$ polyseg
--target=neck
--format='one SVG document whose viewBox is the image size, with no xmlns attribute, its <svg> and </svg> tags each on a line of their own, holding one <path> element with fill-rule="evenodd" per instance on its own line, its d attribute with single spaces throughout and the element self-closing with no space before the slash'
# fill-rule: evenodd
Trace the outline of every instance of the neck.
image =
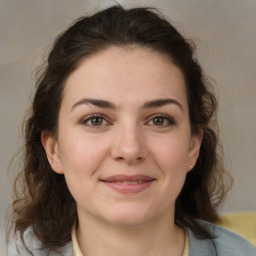
<svg viewBox="0 0 256 256">
<path fill-rule="evenodd" d="M 127 226 L 118 226 L 102 222 L 91 217 L 86 216 L 86 218 L 79 218 L 79 223 L 77 231 L 77 236 L 80 248 L 84 256 L 98 256 L 102 255 L 107 256 L 131 256 L 131 255 L 135 256 L 148 255 L 148 256 L 159 255 L 165 256 L 173 255 L 181 256 L 183 253 L 185 242 L 185 235 L 183 229 L 175 225 L 173 221 L 168 215 L 139 225 Z"/>
</svg>

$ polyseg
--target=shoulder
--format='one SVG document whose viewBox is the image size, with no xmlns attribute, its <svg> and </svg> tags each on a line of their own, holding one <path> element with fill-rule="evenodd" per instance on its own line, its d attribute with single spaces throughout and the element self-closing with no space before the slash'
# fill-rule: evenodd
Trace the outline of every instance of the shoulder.
<svg viewBox="0 0 256 256">
<path fill-rule="evenodd" d="M 197 221 L 206 228 L 212 233 L 215 238 L 210 240 L 208 239 L 200 239 L 195 236 L 192 231 L 188 229 L 189 239 L 189 246 L 190 252 L 189 256 L 199 255 L 210 256 L 218 255 L 219 256 L 225 256 L 229 255 L 236 256 L 256 256 L 256 248 L 250 243 L 245 239 L 238 235 L 214 224 L 200 220 Z"/>
<path fill-rule="evenodd" d="M 10 256 L 31 256 L 31 255 L 28 250 L 32 252 L 34 256 L 71 256 L 73 255 L 72 248 L 72 242 L 70 242 L 63 247 L 61 248 L 61 252 L 54 252 L 50 250 L 47 248 L 43 247 L 42 243 L 34 234 L 31 228 L 29 228 L 25 231 L 24 236 L 24 241 L 27 247 L 26 249 L 20 239 L 13 240 L 8 246 L 7 251 L 7 255 Z"/>
</svg>

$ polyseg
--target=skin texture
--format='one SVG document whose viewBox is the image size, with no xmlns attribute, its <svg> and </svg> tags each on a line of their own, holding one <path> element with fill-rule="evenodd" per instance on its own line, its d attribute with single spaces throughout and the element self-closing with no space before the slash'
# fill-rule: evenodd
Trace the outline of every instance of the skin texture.
<svg viewBox="0 0 256 256">
<path fill-rule="evenodd" d="M 59 115 L 59 125 L 57 139 L 42 133 L 42 142 L 53 170 L 59 174 L 64 175 L 70 191 L 77 203 L 77 207 L 79 223 L 77 235 L 80 246 L 85 255 L 154 255 L 182 255 L 184 244 L 184 231 L 174 224 L 175 201 L 181 191 L 187 173 L 196 162 L 199 152 L 202 134 L 191 135 L 188 107 L 184 78 L 182 73 L 172 62 L 168 57 L 149 49 L 137 47 L 123 48 L 111 47 L 83 60 L 78 67 L 68 78 L 65 85 L 63 97 Z M 103 181 L 113 175 L 143 175 L 149 177 L 153 180 L 148 187 L 139 192 L 127 193 L 114 190 Z M 88 103 L 88 99 L 104 100 L 111 103 L 111 107 L 104 104 L 97 106 L 93 103 Z M 157 106 L 148 102 L 167 99 L 171 101 Z M 94 114 L 94 119 L 90 118 Z"/>
</svg>

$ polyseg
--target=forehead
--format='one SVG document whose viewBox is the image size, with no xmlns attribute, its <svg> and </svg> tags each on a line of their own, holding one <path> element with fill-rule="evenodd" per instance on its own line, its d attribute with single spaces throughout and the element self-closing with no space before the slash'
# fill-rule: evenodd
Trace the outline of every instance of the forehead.
<svg viewBox="0 0 256 256">
<path fill-rule="evenodd" d="M 135 47 L 123 48 L 115 47 L 111 47 L 98 53 L 85 58 L 79 65 L 70 75 L 65 84 L 63 100 L 75 101 L 82 97 L 94 97 L 110 100 L 120 104 L 136 99 L 136 102 L 148 100 L 154 98 L 173 97 L 186 104 L 186 89 L 183 75 L 179 68 L 171 61 L 170 57 L 163 54 L 147 48 Z"/>
</svg>

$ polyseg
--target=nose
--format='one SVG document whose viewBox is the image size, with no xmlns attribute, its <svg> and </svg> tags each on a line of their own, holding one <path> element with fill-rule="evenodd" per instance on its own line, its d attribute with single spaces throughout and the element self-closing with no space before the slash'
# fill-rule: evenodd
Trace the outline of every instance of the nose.
<svg viewBox="0 0 256 256">
<path fill-rule="evenodd" d="M 146 142 L 142 132 L 140 128 L 136 127 L 136 125 L 128 127 L 119 127 L 116 132 L 114 138 L 112 142 L 112 146 L 111 153 L 112 157 L 116 160 L 125 162 L 130 165 L 135 164 L 141 162 L 146 158 L 147 152 Z"/>
</svg>

